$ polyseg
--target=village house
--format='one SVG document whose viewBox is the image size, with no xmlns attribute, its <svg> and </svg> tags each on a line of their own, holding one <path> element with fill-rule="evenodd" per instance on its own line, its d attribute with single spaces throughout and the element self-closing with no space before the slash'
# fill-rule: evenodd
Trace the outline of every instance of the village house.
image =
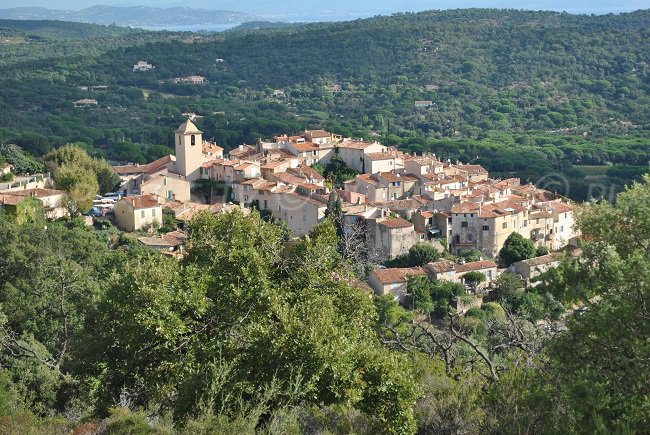
<svg viewBox="0 0 650 435">
<path fill-rule="evenodd" d="M 76 101 L 73 103 L 75 108 L 84 108 L 96 106 L 98 105 L 98 103 L 96 99 L 91 99 L 85 98 Z"/>
<path fill-rule="evenodd" d="M 188 84 L 197 85 L 206 83 L 206 81 L 205 77 L 197 75 L 191 75 L 189 76 L 176 78 L 174 79 L 174 83 L 179 84 Z"/>
<path fill-rule="evenodd" d="M 273 199 L 273 206 L 269 209 L 273 216 L 285 222 L 292 232 L 295 237 L 299 237 L 308 234 L 313 228 L 317 224 L 325 218 L 325 212 L 327 208 L 327 197 L 318 195 L 306 195 L 295 191 L 281 190 L 272 193 Z"/>
<path fill-rule="evenodd" d="M 168 252 L 176 252 L 181 250 L 187 236 L 183 231 L 172 231 L 161 236 L 153 237 L 141 237 L 137 239 L 141 244 L 151 249 Z"/>
<path fill-rule="evenodd" d="M 133 71 L 136 72 L 145 72 L 155 68 L 155 66 L 143 60 L 139 60 L 134 66 L 133 64 Z"/>
<path fill-rule="evenodd" d="M 405 298 L 407 289 L 409 276 L 427 275 L 422 267 L 414 267 L 412 268 L 374 268 L 369 274 L 367 279 L 369 284 L 374 291 L 375 295 L 380 296 L 390 294 L 402 304 Z"/>
<path fill-rule="evenodd" d="M 418 184 L 418 178 L 412 175 L 393 172 L 379 172 L 374 174 L 361 174 L 354 179 L 344 182 L 344 188 L 345 190 L 362 194 L 367 198 L 368 202 L 375 203 L 390 201 L 405 198 L 411 196 L 416 192 L 416 188 Z"/>
<path fill-rule="evenodd" d="M 14 166 L 8 163 L 5 163 L 0 165 L 0 176 L 3 176 L 8 174 L 12 172 Z"/>
<path fill-rule="evenodd" d="M 419 242 L 420 238 L 416 232 L 412 223 L 400 217 L 384 217 L 377 219 L 366 219 L 368 226 L 367 241 L 370 246 L 374 246 L 377 249 L 380 256 L 386 259 L 392 259 L 402 254 L 406 254 L 412 246 Z"/>
<path fill-rule="evenodd" d="M 221 159 L 225 158 L 223 153 L 224 149 L 213 142 L 203 140 L 203 154 L 204 158 L 208 158 L 212 160 Z"/>
<path fill-rule="evenodd" d="M 0 193 L 0 209 L 9 213 L 15 213 L 19 204 L 27 198 L 33 198 L 39 201 L 42 205 L 45 219 L 56 219 L 67 216 L 68 212 L 64 206 L 64 200 L 65 192 L 60 190 L 41 188 L 19 190 L 7 191 Z"/>
<path fill-rule="evenodd" d="M 135 196 L 128 196 L 116 201 L 114 209 L 114 213 L 116 224 L 122 230 L 131 232 L 140 230 L 148 226 L 153 226 L 162 224 L 162 205 L 154 195 L 139 195 Z"/>
<path fill-rule="evenodd" d="M 148 194 L 158 196 L 166 201 L 170 201 L 175 200 L 183 202 L 187 202 L 191 200 L 191 194 L 190 183 L 181 175 L 169 172 L 165 173 L 161 172 L 146 178 L 139 185 L 138 194 Z"/>
<path fill-rule="evenodd" d="M 449 176 L 456 175 L 460 175 L 468 181 L 475 182 L 480 182 L 488 180 L 488 171 L 481 166 L 477 165 L 465 164 L 460 163 L 455 165 L 444 165 L 444 173 Z"/>
<path fill-rule="evenodd" d="M 416 100 L 415 103 L 414 102 L 416 108 L 427 108 L 432 106 L 433 105 L 433 101 L 429 100 Z"/>
<path fill-rule="evenodd" d="M 511 265 L 510 270 L 514 273 L 518 274 L 522 279 L 526 287 L 535 286 L 539 283 L 534 282 L 534 279 L 543 273 L 558 266 L 562 258 L 562 253 L 552 253 L 547 255 L 542 256 L 517 262 Z"/>
<path fill-rule="evenodd" d="M 405 173 L 417 176 L 423 176 L 429 174 L 443 174 L 444 170 L 443 163 L 437 160 L 434 154 L 417 157 L 409 157 L 404 159 L 404 169 Z"/>
<path fill-rule="evenodd" d="M 427 274 L 438 280 L 447 281 L 467 285 L 464 278 L 467 273 L 474 272 L 482 273 L 486 278 L 484 282 L 479 284 L 480 289 L 490 286 L 493 281 L 497 278 L 497 265 L 493 261 L 487 260 L 465 263 L 458 263 L 448 260 L 441 260 L 428 264 L 422 267 Z"/>
<path fill-rule="evenodd" d="M 366 168 L 366 156 L 370 154 L 383 153 L 387 151 L 387 147 L 376 141 L 370 142 L 347 139 L 338 144 L 336 150 L 338 155 L 346 164 L 350 168 L 360 173 L 367 173 L 370 168 Z"/>
<path fill-rule="evenodd" d="M 456 205 L 451 209 L 452 219 L 452 238 L 450 245 L 453 253 L 458 254 L 464 250 L 473 249 L 481 250 L 487 257 L 496 258 L 504 243 L 510 234 L 517 232 L 525 238 L 530 238 L 529 220 L 527 208 L 512 200 L 489 204 L 467 202 Z"/>
</svg>

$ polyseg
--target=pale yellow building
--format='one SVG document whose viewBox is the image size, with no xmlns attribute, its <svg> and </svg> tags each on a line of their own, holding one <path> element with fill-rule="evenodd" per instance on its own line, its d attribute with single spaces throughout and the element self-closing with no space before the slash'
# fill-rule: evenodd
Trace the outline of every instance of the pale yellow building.
<svg viewBox="0 0 650 435">
<path fill-rule="evenodd" d="M 190 183 L 181 176 L 173 173 L 159 173 L 149 178 L 140 184 L 139 190 L 142 195 L 147 194 L 159 196 L 166 201 L 172 201 L 174 200 L 182 202 L 189 202 L 191 198 L 190 190 L 191 191 Z"/>
<path fill-rule="evenodd" d="M 150 195 L 140 195 L 125 197 L 115 203 L 114 212 L 115 220 L 118 227 L 126 231 L 137 231 L 149 225 L 158 225 L 162 224 L 162 206 L 157 197 Z"/>
</svg>

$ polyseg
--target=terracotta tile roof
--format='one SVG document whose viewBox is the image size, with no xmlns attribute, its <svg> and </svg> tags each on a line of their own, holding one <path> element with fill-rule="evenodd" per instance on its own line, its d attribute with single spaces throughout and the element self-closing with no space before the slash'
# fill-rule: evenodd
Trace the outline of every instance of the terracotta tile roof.
<svg viewBox="0 0 650 435">
<path fill-rule="evenodd" d="M 397 182 L 401 181 L 408 182 L 416 182 L 418 178 L 409 174 L 397 174 L 393 172 L 381 172 L 377 174 L 374 174 L 374 178 L 380 177 L 385 180 L 389 182 Z"/>
<path fill-rule="evenodd" d="M 382 202 L 370 203 L 370 205 L 383 205 L 387 206 L 390 210 L 416 210 L 421 208 L 427 204 L 427 202 L 416 198 L 408 198 L 410 199 L 397 200 Z"/>
<path fill-rule="evenodd" d="M 484 261 L 471 262 L 463 264 L 456 264 L 456 273 L 463 273 L 480 270 L 492 268 L 496 268 L 498 266 L 493 261 L 487 260 L 482 260 Z"/>
<path fill-rule="evenodd" d="M 239 183 L 239 184 L 244 185 L 251 185 L 253 186 L 258 185 L 262 183 L 266 183 L 266 180 L 265 180 L 261 178 L 250 178 Z"/>
<path fill-rule="evenodd" d="M 425 270 L 432 272 L 435 274 L 439 274 L 449 272 L 455 270 L 456 263 L 452 261 L 448 260 L 438 260 L 438 261 L 430 263 L 424 266 Z"/>
<path fill-rule="evenodd" d="M 267 151 L 267 155 L 270 156 L 278 156 L 282 158 L 289 159 L 295 159 L 299 158 L 295 155 L 285 150 L 281 149 L 273 149 Z"/>
<path fill-rule="evenodd" d="M 574 207 L 569 204 L 563 202 L 557 201 L 552 201 L 547 203 L 552 209 L 554 213 L 564 213 L 568 212 L 573 211 Z"/>
<path fill-rule="evenodd" d="M 225 160 L 223 159 L 214 159 L 216 160 L 211 160 L 202 164 L 202 167 L 207 169 L 208 168 L 213 167 L 211 166 L 223 165 L 223 164 Z"/>
<path fill-rule="evenodd" d="M 4 193 L 6 194 L 0 194 L 0 204 L 5 205 L 16 205 L 20 203 L 24 198 L 24 197 L 16 195 L 12 195 L 8 194 Z"/>
<path fill-rule="evenodd" d="M 361 174 L 357 176 L 355 180 L 358 180 L 365 182 L 374 186 L 378 186 L 379 184 L 378 182 L 373 175 L 369 174 Z M 349 182 L 353 182 L 354 180 L 349 180 Z"/>
<path fill-rule="evenodd" d="M 378 153 L 369 153 L 365 155 L 365 158 L 373 161 L 390 160 L 394 159 L 397 157 L 395 155 L 388 153 L 380 152 L 376 152 Z"/>
<path fill-rule="evenodd" d="M 172 247 L 177 245 L 172 242 L 161 237 L 139 237 L 137 240 L 144 245 L 152 247 L 155 246 L 159 246 Z"/>
<path fill-rule="evenodd" d="M 243 171 L 251 167 L 252 166 L 256 166 L 255 164 L 248 162 L 243 162 L 239 165 L 234 167 L 235 170 L 239 171 Z"/>
<path fill-rule="evenodd" d="M 291 163 L 284 159 L 282 159 L 278 160 L 270 161 L 265 164 L 261 166 L 261 169 L 274 169 L 283 166 L 287 166 Z"/>
<path fill-rule="evenodd" d="M 120 201 L 124 201 L 128 203 L 135 209 L 140 209 L 157 207 L 162 205 L 158 201 L 157 197 L 153 195 L 139 195 L 137 196 L 128 196 L 121 199 Z"/>
<path fill-rule="evenodd" d="M 433 212 L 425 211 L 424 211 L 420 213 L 422 217 L 427 218 L 432 218 L 434 216 Z"/>
<path fill-rule="evenodd" d="M 406 228 L 413 227 L 412 223 L 400 217 L 396 217 L 394 218 L 389 218 L 378 223 L 380 225 L 390 229 Z"/>
<path fill-rule="evenodd" d="M 550 264 L 555 262 L 559 262 L 562 258 L 562 254 L 558 253 L 553 253 L 527 260 L 523 260 L 519 263 L 523 263 L 533 267 Z"/>
<path fill-rule="evenodd" d="M 331 133 L 328 132 L 324 130 L 305 130 L 305 134 L 311 137 L 312 138 L 327 138 L 331 137 Z"/>
<path fill-rule="evenodd" d="M 383 284 L 392 284 L 397 283 L 404 282 L 408 280 L 408 276 L 421 275 L 426 275 L 425 271 L 419 267 L 415 267 L 411 268 L 400 268 L 374 269 L 373 272 L 377 277 L 378 281 Z"/>
<path fill-rule="evenodd" d="M 262 191 L 272 191 L 278 187 L 277 183 L 269 181 L 265 181 L 265 182 L 255 186 L 256 189 Z"/>
<path fill-rule="evenodd" d="M 551 218 L 552 214 L 545 210 L 536 210 L 530 212 L 529 216 L 531 219 L 544 218 Z"/>
<path fill-rule="evenodd" d="M 61 190 L 50 189 L 38 188 L 33 189 L 22 190 L 16 191 L 6 192 L 6 194 L 25 197 L 28 196 L 38 198 L 42 198 L 65 194 L 65 192 Z"/>
<path fill-rule="evenodd" d="M 166 155 L 154 161 L 144 165 L 130 165 L 114 166 L 113 170 L 120 175 L 138 174 L 143 173 L 152 174 L 161 170 L 165 168 L 169 164 L 175 162 L 176 160 L 175 156 L 171 155 Z"/>
<path fill-rule="evenodd" d="M 465 164 L 461 165 L 454 165 L 452 166 L 469 174 L 475 175 L 478 174 L 486 174 L 488 171 L 480 165 L 468 165 Z"/>
<path fill-rule="evenodd" d="M 241 148 L 236 148 L 230 151 L 229 154 L 230 156 L 238 159 L 242 159 L 256 155 L 258 152 L 256 146 L 250 145 L 242 145 Z"/>
<path fill-rule="evenodd" d="M 461 203 L 453 206 L 451 212 L 455 214 L 459 214 L 476 213 L 478 218 L 494 218 L 518 213 L 525 212 L 527 209 L 514 201 L 501 201 L 493 204 L 482 204 L 470 202 Z"/>
<path fill-rule="evenodd" d="M 224 149 L 221 147 L 215 144 L 210 142 L 204 141 L 203 144 L 203 152 L 204 154 L 211 153 L 217 154 L 222 153 Z"/>
<path fill-rule="evenodd" d="M 314 205 L 320 208 L 327 206 L 327 200 L 323 200 L 319 195 L 309 195 L 309 196 L 295 192 L 288 192 L 286 194 L 295 199 L 297 199 L 300 201 Z"/>
<path fill-rule="evenodd" d="M 377 142 L 359 141 L 347 140 L 339 144 L 339 147 L 343 148 L 354 149 L 362 150 L 379 143 Z"/>
<path fill-rule="evenodd" d="M 320 148 L 311 142 L 291 142 L 291 146 L 295 149 L 300 152 L 310 151 L 319 149 Z"/>
<path fill-rule="evenodd" d="M 282 172 L 278 173 L 273 173 L 272 177 L 286 184 L 297 184 L 306 182 L 305 178 L 300 177 L 288 172 Z"/>
<path fill-rule="evenodd" d="M 297 167 L 288 169 L 287 171 L 299 176 L 304 176 L 310 179 L 322 181 L 325 178 L 321 174 L 309 166 L 301 164 Z"/>
<path fill-rule="evenodd" d="M 162 238 L 175 246 L 177 246 L 183 243 L 187 238 L 187 234 L 181 231 L 173 231 L 163 235 Z"/>
</svg>

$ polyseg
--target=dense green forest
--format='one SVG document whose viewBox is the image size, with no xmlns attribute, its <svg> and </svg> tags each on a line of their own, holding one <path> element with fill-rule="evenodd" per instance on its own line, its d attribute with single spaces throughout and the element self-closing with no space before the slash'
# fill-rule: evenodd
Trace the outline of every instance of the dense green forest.
<svg viewBox="0 0 650 435">
<path fill-rule="evenodd" d="M 53 22 L 0 22 L 0 35 L 5 35 L 0 48 L 0 111 L 0 137 L 38 155 L 67 142 L 81 142 L 96 153 L 117 161 L 146 161 L 170 151 L 171 131 L 182 119 L 181 113 L 193 112 L 204 117 L 197 122 L 205 134 L 228 148 L 284 132 L 296 132 L 308 127 L 323 127 L 350 137 L 374 137 L 415 152 L 432 151 L 445 158 L 479 162 L 498 175 L 514 175 L 543 184 L 552 172 L 562 193 L 580 199 L 620 190 L 624 183 L 641 176 L 650 159 L 649 43 L 650 11 L 639 11 L 620 15 L 578 16 L 564 13 L 505 10 L 460 10 L 403 14 L 342 23 L 312 24 L 281 29 L 245 30 L 215 34 L 149 32 L 115 27 Z M 176 85 L 171 79 L 192 74 L 204 75 L 209 82 L 204 85 Z M 142 58 L 157 67 L 149 72 L 133 72 L 132 65 Z M 99 107 L 75 108 L 72 103 L 79 98 L 96 98 Z M 587 166 L 606 166 L 596 181 Z M 415 108 L 415 100 L 431 101 L 431 107 Z M 282 89 L 285 96 L 273 97 L 273 89 Z"/>
<path fill-rule="evenodd" d="M 616 205 L 590 203 L 580 215 L 579 224 L 585 238 L 580 257 L 566 257 L 559 268 L 547 273 L 538 287 L 525 291 L 516 275 L 505 273 L 496 280 L 492 301 L 459 317 L 449 303 L 466 292 L 460 285 L 414 276 L 408 283 L 406 310 L 390 296 L 370 298 L 354 271 L 356 265 L 338 252 L 336 223 L 330 217 L 315 227 L 309 237 L 288 244 L 286 226 L 236 211 L 219 215 L 201 214 L 190 223 L 186 255 L 181 261 L 149 251 L 111 229 L 90 229 L 74 220 L 48 223 L 0 215 L 0 432 L 40 434 L 81 433 L 124 434 L 297 434 L 301 433 L 472 434 L 626 434 L 647 432 L 650 390 L 648 309 L 650 262 L 647 253 L 650 177 L 620 195 Z"/>
</svg>

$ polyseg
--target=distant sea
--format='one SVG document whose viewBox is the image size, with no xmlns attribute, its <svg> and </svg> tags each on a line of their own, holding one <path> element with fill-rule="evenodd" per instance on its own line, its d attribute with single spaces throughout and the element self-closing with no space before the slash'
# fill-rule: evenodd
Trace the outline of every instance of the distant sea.
<svg viewBox="0 0 650 435">
<path fill-rule="evenodd" d="M 372 14 L 338 15 L 313 15 L 306 14 L 302 15 L 293 15 L 289 16 L 285 15 L 271 16 L 261 18 L 261 20 L 265 20 L 287 22 L 298 22 L 302 23 L 315 22 L 321 22 L 344 21 L 370 17 Z M 141 26 L 130 26 L 148 30 L 157 31 L 186 32 L 222 32 L 236 27 L 243 23 L 229 23 L 227 24 L 204 24 L 182 25 Z"/>
<path fill-rule="evenodd" d="M 147 30 L 158 31 L 183 32 L 222 32 L 234 28 L 242 23 L 230 23 L 228 24 L 205 24 L 183 25 L 174 25 L 152 26 L 132 26 L 135 27 L 142 28 Z"/>
</svg>

